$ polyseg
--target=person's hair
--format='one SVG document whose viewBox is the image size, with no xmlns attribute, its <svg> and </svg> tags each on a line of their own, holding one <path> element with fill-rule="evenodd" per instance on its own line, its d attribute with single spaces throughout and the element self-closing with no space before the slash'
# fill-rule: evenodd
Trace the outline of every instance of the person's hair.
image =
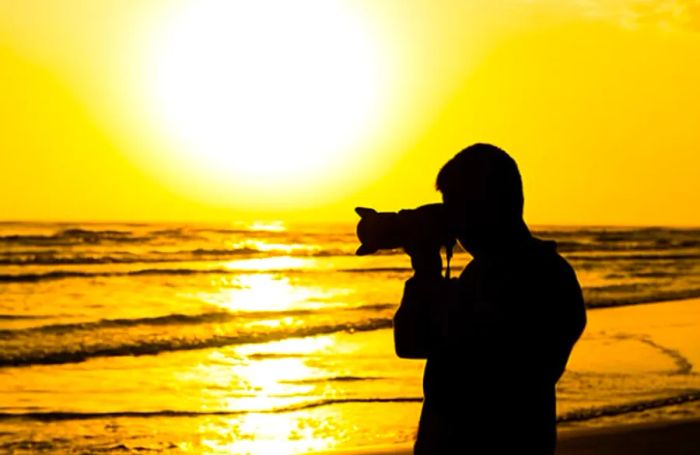
<svg viewBox="0 0 700 455">
<path fill-rule="evenodd" d="M 482 184 L 482 189 L 489 203 L 494 203 L 505 216 L 522 217 L 524 201 L 521 177 L 516 162 L 503 150 L 491 144 L 479 143 L 470 146 L 459 152 L 442 167 L 438 174 L 435 187 L 444 194 L 458 194 L 468 190 L 469 186 L 467 184 L 470 179 L 478 179 Z"/>
</svg>

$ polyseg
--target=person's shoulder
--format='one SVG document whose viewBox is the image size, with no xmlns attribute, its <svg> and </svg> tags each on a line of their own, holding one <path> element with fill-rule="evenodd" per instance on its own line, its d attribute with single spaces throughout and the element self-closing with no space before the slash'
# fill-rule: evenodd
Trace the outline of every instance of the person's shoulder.
<svg viewBox="0 0 700 455">
<path fill-rule="evenodd" d="M 574 267 L 556 250 L 556 241 L 537 239 L 537 241 L 547 244 L 541 247 L 547 250 L 542 252 L 542 265 L 540 278 L 545 282 L 549 283 L 548 286 L 557 296 L 561 297 L 572 298 L 572 301 L 582 301 L 582 292 L 581 285 Z"/>
<path fill-rule="evenodd" d="M 557 243 L 553 240 L 541 239 L 533 236 L 530 243 L 529 253 L 527 256 L 531 266 L 540 270 L 563 277 L 575 277 L 575 271 L 571 265 L 557 250 Z"/>
<path fill-rule="evenodd" d="M 526 249 L 531 256 L 537 259 L 544 260 L 557 261 L 564 260 L 557 250 L 557 242 L 553 240 L 538 238 L 540 237 L 531 236 Z"/>
</svg>

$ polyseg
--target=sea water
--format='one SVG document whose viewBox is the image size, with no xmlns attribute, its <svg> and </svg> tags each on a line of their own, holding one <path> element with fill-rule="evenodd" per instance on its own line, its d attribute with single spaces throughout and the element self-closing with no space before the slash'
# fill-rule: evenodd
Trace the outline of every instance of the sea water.
<svg viewBox="0 0 700 455">
<path fill-rule="evenodd" d="M 281 454 L 378 444 L 408 443 L 413 439 L 421 402 L 422 362 L 397 359 L 393 351 L 390 324 L 407 278 L 411 276 L 410 261 L 400 250 L 364 257 L 353 255 L 358 245 L 352 224 L 298 225 L 279 223 L 180 224 L 20 223 L 0 223 L 0 451 L 15 453 L 54 452 L 86 453 L 161 452 Z M 559 252 L 572 264 L 582 285 L 589 314 L 603 308 L 658 302 L 659 307 L 700 295 L 700 228 L 534 227 L 535 236 L 557 241 Z M 588 359 L 571 365 L 558 385 L 560 424 L 565 425 L 610 418 L 629 419 L 643 410 L 662 409 L 700 400 L 700 379 L 685 354 L 647 336 L 615 333 L 587 341 Z M 633 363 L 616 371 L 596 362 L 595 350 L 626 353 Z M 460 250 L 452 261 L 457 273 L 471 258 Z"/>
</svg>

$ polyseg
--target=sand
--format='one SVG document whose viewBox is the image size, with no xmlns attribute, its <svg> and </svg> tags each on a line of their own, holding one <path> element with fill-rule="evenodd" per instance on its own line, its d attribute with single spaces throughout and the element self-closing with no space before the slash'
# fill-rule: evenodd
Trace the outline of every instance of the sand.
<svg viewBox="0 0 700 455">
<path fill-rule="evenodd" d="M 647 455 L 655 454 L 672 455 L 700 454 L 700 419 L 691 419 L 661 422 L 621 425 L 616 427 L 560 431 L 556 455 L 599 455 L 624 454 Z M 412 453 L 410 445 L 401 446 L 366 448 L 351 450 L 322 452 L 315 455 L 408 455 Z"/>
<path fill-rule="evenodd" d="M 700 454 L 700 419 L 685 420 L 624 425 L 615 427 L 581 430 L 573 430 L 560 433 L 557 455 L 571 455 L 594 454 L 600 455 L 615 454 L 637 454 L 641 455 L 652 454 L 677 455 L 684 454 Z"/>
<path fill-rule="evenodd" d="M 635 371 L 642 373 L 649 369 L 668 371 L 676 375 L 697 374 L 697 367 L 700 363 L 700 299 L 696 299 L 594 310 L 588 312 L 589 322 L 584 341 L 577 346 L 569 363 L 570 367 L 578 371 L 592 369 L 613 373 Z M 700 455 L 700 418 L 672 419 L 672 406 L 648 410 L 644 413 L 634 413 L 616 417 L 605 423 L 602 419 L 594 428 L 559 426 L 557 455 L 658 454 L 668 455 L 687 454 Z M 412 454 L 411 445 L 390 446 L 321 452 L 330 455 L 365 455 Z M 652 345 L 653 351 L 640 353 L 630 352 L 629 348 L 612 350 L 608 345 L 597 343 L 598 338 L 606 341 L 609 337 L 623 334 L 629 338 L 642 340 L 641 347 Z M 654 419 L 639 423 L 630 423 L 636 419 Z M 666 359 L 655 360 L 651 356 L 660 354 Z M 697 411 L 692 411 L 690 416 L 697 416 Z M 627 423 L 618 421 L 627 418 Z"/>
</svg>

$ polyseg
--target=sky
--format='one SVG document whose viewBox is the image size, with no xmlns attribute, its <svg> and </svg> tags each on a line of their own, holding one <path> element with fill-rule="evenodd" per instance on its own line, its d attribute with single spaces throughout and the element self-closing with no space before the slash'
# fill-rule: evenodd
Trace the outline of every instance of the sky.
<svg viewBox="0 0 700 455">
<path fill-rule="evenodd" d="M 393 211 L 441 200 L 433 184 L 440 167 L 457 152 L 475 142 L 492 142 L 514 156 L 523 175 L 526 222 L 536 225 L 700 225 L 700 1 L 587 0 L 504 0 L 500 2 L 435 0 L 330 1 L 313 0 L 244 2 L 208 0 L 0 0 L 0 220 L 217 221 L 259 219 L 353 221 L 355 205 Z"/>
</svg>

